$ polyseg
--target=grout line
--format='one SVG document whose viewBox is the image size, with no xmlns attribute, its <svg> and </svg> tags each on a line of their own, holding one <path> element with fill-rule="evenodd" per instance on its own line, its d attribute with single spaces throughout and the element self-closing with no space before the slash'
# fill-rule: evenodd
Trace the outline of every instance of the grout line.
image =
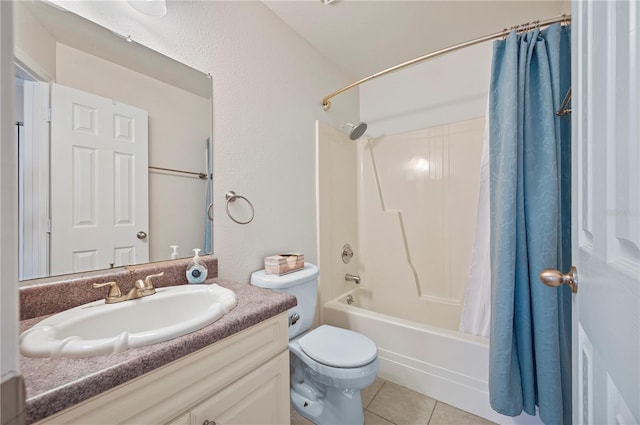
<svg viewBox="0 0 640 425">
<path fill-rule="evenodd" d="M 365 409 L 366 411 L 375 416 L 384 420 L 385 421 L 390 423 L 394 425 L 398 425 L 396 423 L 374 412 L 367 409 Z"/>
<path fill-rule="evenodd" d="M 381 390 L 387 382 L 386 380 L 383 380 L 383 383 L 373 396 L 369 401 L 366 406 L 364 406 L 365 409 L 369 408 L 368 407 L 376 397 Z"/>
<path fill-rule="evenodd" d="M 429 418 L 427 422 L 427 425 L 430 423 L 437 406 L 440 402 L 436 400 L 436 403 L 435 403 L 430 415 L 429 414 Z"/>
</svg>

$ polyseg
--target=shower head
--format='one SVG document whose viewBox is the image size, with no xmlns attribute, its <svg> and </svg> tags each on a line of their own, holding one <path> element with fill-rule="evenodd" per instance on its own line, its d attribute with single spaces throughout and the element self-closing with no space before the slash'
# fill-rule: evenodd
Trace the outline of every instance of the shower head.
<svg viewBox="0 0 640 425">
<path fill-rule="evenodd" d="M 367 129 L 367 124 L 364 122 L 360 122 L 356 124 L 347 123 L 343 125 L 351 127 L 351 131 L 349 133 L 349 137 L 351 140 L 355 140 L 359 138 L 364 134 Z"/>
</svg>

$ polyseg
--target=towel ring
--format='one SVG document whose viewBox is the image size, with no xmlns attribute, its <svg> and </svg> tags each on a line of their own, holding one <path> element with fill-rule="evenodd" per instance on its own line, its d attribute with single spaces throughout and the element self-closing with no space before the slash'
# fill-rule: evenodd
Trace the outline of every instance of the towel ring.
<svg viewBox="0 0 640 425">
<path fill-rule="evenodd" d="M 248 224 L 254 219 L 255 215 L 255 211 L 254 207 L 250 201 L 245 197 L 241 195 L 237 195 L 234 191 L 229 191 L 224 195 L 227 201 L 225 206 L 226 212 L 230 219 L 239 224 Z M 250 206 L 251 210 L 251 218 L 246 221 L 240 221 L 232 216 L 229 210 L 229 203 L 234 201 L 237 199 L 243 199 Z"/>
<path fill-rule="evenodd" d="M 212 221 L 213 221 L 212 211 L 213 203 L 214 202 L 211 202 L 208 207 L 207 210 L 207 215 L 209 220 Z"/>
</svg>

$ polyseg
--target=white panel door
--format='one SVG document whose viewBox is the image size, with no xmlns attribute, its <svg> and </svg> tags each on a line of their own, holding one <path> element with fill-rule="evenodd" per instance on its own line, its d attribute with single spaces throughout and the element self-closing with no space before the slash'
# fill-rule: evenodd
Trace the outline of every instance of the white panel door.
<svg viewBox="0 0 640 425">
<path fill-rule="evenodd" d="M 578 424 L 637 424 L 640 419 L 640 92 L 640 38 L 638 32 L 640 8 L 637 2 L 586 2 L 573 2 L 573 122 L 573 187 L 572 246 L 573 258 L 578 270 L 579 290 L 573 298 L 573 423 Z"/>
<path fill-rule="evenodd" d="M 101 97 L 57 84 L 52 84 L 51 99 L 52 114 L 51 133 L 51 274 L 58 274 L 106 268 L 112 263 L 116 266 L 144 262 L 148 262 L 148 239 L 138 239 L 137 232 L 148 232 L 148 115 L 146 111 Z"/>
</svg>

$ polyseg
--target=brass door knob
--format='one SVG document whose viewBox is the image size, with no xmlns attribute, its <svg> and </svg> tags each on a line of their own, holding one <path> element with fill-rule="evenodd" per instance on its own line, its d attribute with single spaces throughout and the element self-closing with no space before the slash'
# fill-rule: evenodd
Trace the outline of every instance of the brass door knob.
<svg viewBox="0 0 640 425">
<path fill-rule="evenodd" d="M 564 274 L 559 271 L 555 269 L 544 269 L 540 274 L 540 280 L 546 285 L 552 287 L 557 287 L 563 284 L 567 284 L 571 289 L 572 293 L 577 293 L 578 289 L 578 285 L 577 270 L 573 265 L 568 273 Z"/>
</svg>

